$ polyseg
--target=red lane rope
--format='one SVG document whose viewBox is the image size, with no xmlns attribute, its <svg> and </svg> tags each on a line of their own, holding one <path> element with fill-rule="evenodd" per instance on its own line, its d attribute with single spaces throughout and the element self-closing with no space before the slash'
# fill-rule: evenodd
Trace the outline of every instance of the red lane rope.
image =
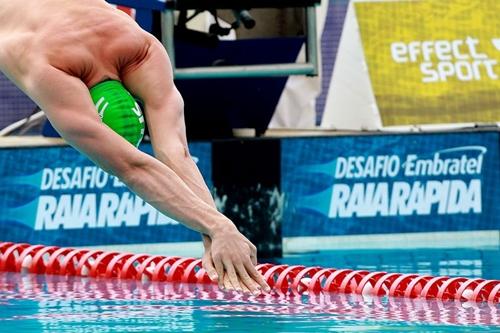
<svg viewBox="0 0 500 333">
<path fill-rule="evenodd" d="M 279 294 L 316 294 L 324 292 L 381 296 L 387 296 L 480 302 L 500 303 L 500 280 L 473 279 L 458 277 L 438 277 L 396 273 L 374 272 L 359 270 L 265 264 L 261 264 L 256 267 L 269 285 Z M 147 281 L 197 283 L 203 284 L 212 283 L 201 265 L 201 260 L 192 258 L 170 257 L 69 248 L 4 242 L 0 244 L 0 271 L 23 272 L 29 273 L 127 279 Z"/>
</svg>

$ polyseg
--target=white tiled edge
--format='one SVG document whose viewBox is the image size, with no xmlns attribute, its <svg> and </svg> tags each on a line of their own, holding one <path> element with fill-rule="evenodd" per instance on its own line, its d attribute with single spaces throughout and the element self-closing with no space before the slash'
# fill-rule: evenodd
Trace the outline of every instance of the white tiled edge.
<svg viewBox="0 0 500 333">
<path fill-rule="evenodd" d="M 283 247 L 284 253 L 296 253 L 323 250 L 375 249 L 406 249 L 429 248 L 445 249 L 454 248 L 500 248 L 500 231 L 466 231 L 462 232 L 441 232 L 423 233 L 389 234 L 342 236 L 288 237 L 283 239 Z M 203 246 L 201 242 L 162 243 L 140 244 L 112 245 L 88 247 L 84 248 L 118 251 L 122 252 L 141 253 L 188 257 L 200 257 L 203 252 Z"/>
</svg>

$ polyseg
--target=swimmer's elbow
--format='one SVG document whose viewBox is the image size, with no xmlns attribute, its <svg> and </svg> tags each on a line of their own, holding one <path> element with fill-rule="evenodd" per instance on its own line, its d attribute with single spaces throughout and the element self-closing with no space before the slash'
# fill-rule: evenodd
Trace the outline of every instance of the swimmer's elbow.
<svg viewBox="0 0 500 333">
<path fill-rule="evenodd" d="M 110 169 L 110 173 L 119 178 L 119 179 L 130 187 L 135 187 L 140 181 L 144 176 L 144 174 L 148 167 L 151 163 L 149 156 L 143 153 L 138 151 L 137 153 L 132 155 L 125 159 L 121 159 L 112 165 Z"/>
</svg>

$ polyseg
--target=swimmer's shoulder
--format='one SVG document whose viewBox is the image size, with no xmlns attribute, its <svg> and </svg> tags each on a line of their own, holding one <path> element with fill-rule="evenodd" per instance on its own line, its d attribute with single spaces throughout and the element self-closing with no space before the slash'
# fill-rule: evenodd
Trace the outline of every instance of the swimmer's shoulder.
<svg viewBox="0 0 500 333">
<path fill-rule="evenodd" d="M 3 72 L 8 72 L 13 76 L 17 77 L 27 73 L 29 70 L 39 62 L 41 57 L 37 56 L 36 47 L 37 39 L 36 34 L 28 31 L 18 32 L 8 34 L 0 34 L 0 69 Z"/>
</svg>

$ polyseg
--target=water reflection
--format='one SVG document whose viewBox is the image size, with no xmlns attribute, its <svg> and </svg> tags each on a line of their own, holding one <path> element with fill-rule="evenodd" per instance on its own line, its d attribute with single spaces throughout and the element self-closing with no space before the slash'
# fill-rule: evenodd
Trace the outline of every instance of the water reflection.
<svg viewBox="0 0 500 333">
<path fill-rule="evenodd" d="M 0 321 L 35 321 L 41 325 L 37 331 L 62 331 L 62 324 L 87 322 L 87 326 L 102 330 L 98 323 L 104 321 L 111 322 L 114 328 L 124 324 L 127 332 L 134 327 L 146 331 L 156 329 L 193 331 L 201 325 L 215 331 L 231 327 L 230 323 L 242 318 L 255 318 L 246 329 L 255 331 L 264 324 L 290 328 L 286 331 L 301 331 L 313 328 L 338 327 L 346 324 L 381 323 L 392 325 L 470 325 L 479 325 L 485 328 L 500 325 L 500 305 L 433 301 L 409 299 L 366 297 L 355 295 L 331 294 L 309 295 L 267 295 L 258 297 L 219 291 L 216 286 L 157 283 L 144 283 L 132 280 L 101 280 L 73 277 L 37 275 L 23 275 L 15 273 L 0 273 Z M 280 330 L 276 327 L 268 331 Z"/>
</svg>

